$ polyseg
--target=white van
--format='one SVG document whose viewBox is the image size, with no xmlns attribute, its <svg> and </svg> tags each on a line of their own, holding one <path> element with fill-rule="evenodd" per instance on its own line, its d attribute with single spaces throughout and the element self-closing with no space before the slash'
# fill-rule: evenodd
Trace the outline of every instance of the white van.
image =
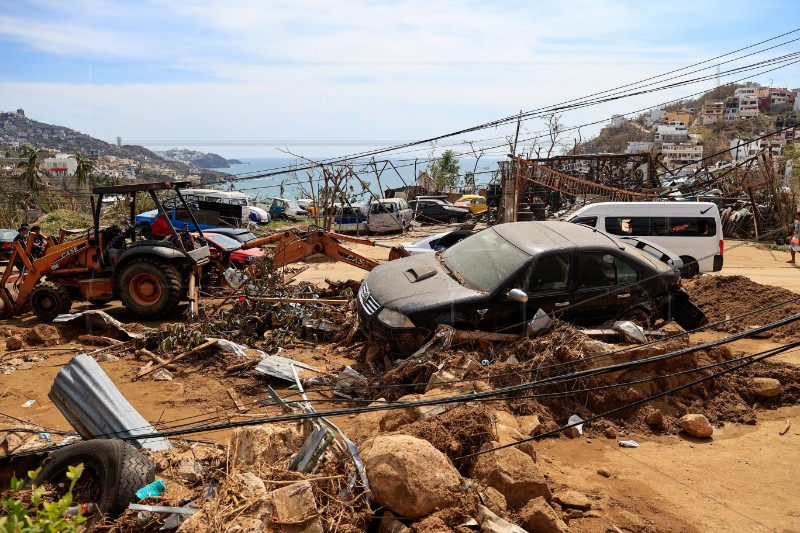
<svg viewBox="0 0 800 533">
<path fill-rule="evenodd" d="M 640 237 L 679 255 L 684 262 L 684 266 L 681 270 L 683 277 L 689 278 L 701 272 L 717 271 L 722 270 L 724 243 L 718 206 L 710 202 L 604 202 L 586 206 L 573 213 L 566 221 L 587 225 L 611 235 Z"/>
<path fill-rule="evenodd" d="M 397 231 L 403 232 L 411 225 L 413 214 L 406 199 L 398 198 L 392 198 L 388 199 L 383 199 L 373 200 L 370 204 L 369 208 L 367 225 L 370 232 L 379 233 Z"/>
<path fill-rule="evenodd" d="M 223 191 L 212 189 L 184 189 L 182 193 L 187 202 L 196 201 L 200 201 L 220 203 L 242 206 L 242 225 L 248 225 L 250 218 L 249 201 L 247 196 L 243 193 L 238 191 Z"/>
</svg>

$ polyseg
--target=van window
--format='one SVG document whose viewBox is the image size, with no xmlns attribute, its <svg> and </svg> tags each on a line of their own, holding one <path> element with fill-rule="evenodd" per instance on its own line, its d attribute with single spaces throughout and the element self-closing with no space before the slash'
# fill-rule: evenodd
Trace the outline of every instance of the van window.
<svg viewBox="0 0 800 533">
<path fill-rule="evenodd" d="M 717 233 L 716 222 L 714 218 L 710 217 L 670 217 L 670 231 L 669 235 L 674 236 L 715 236 Z"/>
</svg>

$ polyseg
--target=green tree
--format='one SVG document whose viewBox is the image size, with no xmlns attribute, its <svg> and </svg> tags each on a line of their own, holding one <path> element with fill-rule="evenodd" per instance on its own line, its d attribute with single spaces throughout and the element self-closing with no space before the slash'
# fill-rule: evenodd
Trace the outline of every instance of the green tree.
<svg viewBox="0 0 800 533">
<path fill-rule="evenodd" d="M 429 166 L 429 175 L 430 173 L 433 188 L 437 191 L 443 191 L 457 185 L 460 169 L 459 162 L 452 150 L 447 150 Z"/>
<path fill-rule="evenodd" d="M 44 173 L 38 160 L 39 155 L 43 153 L 43 150 L 37 150 L 28 146 L 21 146 L 18 150 L 18 155 L 23 159 L 27 158 L 27 161 L 22 161 L 17 164 L 17 168 L 24 168 L 21 178 L 26 181 L 28 188 L 34 191 L 38 191 L 41 185 L 40 174 Z"/>
<path fill-rule="evenodd" d="M 92 176 L 96 166 L 96 162 L 87 155 L 79 152 L 74 153 L 77 163 L 77 167 L 75 173 L 77 187 L 82 187 L 92 181 Z"/>
</svg>

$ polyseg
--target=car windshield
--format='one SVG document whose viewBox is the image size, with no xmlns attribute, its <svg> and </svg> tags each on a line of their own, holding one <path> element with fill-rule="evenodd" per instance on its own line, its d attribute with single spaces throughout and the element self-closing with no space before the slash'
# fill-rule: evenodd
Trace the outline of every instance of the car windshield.
<svg viewBox="0 0 800 533">
<path fill-rule="evenodd" d="M 13 239 L 17 234 L 17 232 L 13 230 L 0 230 L 0 239 Z"/>
<path fill-rule="evenodd" d="M 248 242 L 257 238 L 257 236 L 250 232 L 242 232 L 231 235 L 231 237 L 240 242 L 244 243 Z"/>
<path fill-rule="evenodd" d="M 227 251 L 232 251 L 237 250 L 241 248 L 241 243 L 234 239 L 230 237 L 223 235 L 217 234 L 212 235 L 207 235 L 208 240 Z"/>
<path fill-rule="evenodd" d="M 289 200 L 287 203 L 288 207 L 294 210 L 302 210 L 302 209 L 294 200 Z"/>
<path fill-rule="evenodd" d="M 491 292 L 498 287 L 532 257 L 496 233 L 494 229 L 487 229 L 461 241 L 455 244 L 442 253 L 441 260 L 467 287 L 478 291 Z"/>
</svg>

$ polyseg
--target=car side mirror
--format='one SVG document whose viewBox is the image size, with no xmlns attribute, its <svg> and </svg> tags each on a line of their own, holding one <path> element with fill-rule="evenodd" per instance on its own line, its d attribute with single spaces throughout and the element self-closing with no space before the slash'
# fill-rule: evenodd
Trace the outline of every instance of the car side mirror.
<svg viewBox="0 0 800 533">
<path fill-rule="evenodd" d="M 514 289 L 509 290 L 506 296 L 508 300 L 516 301 L 521 303 L 525 303 L 528 301 L 528 297 L 527 293 L 517 288 L 512 288 Z"/>
</svg>

